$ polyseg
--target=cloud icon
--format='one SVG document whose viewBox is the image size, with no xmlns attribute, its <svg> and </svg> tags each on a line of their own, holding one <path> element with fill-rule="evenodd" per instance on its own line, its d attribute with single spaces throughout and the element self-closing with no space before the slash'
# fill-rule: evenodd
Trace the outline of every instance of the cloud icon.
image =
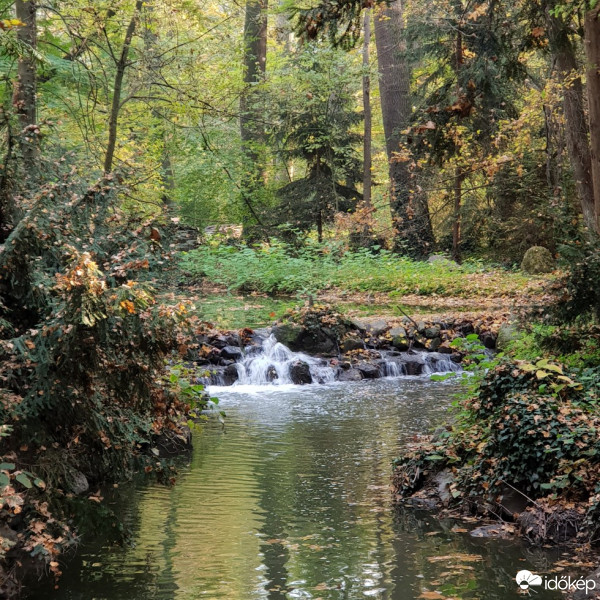
<svg viewBox="0 0 600 600">
<path fill-rule="evenodd" d="M 534 574 L 527 570 L 522 570 L 517 573 L 516 577 L 516 581 L 520 588 L 525 590 L 532 586 L 542 586 L 542 577 L 538 575 Z"/>
</svg>

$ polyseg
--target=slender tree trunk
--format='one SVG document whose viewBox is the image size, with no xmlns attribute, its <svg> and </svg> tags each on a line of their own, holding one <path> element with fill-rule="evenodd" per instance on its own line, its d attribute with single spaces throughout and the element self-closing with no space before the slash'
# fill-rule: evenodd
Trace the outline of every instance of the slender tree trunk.
<svg viewBox="0 0 600 600">
<path fill-rule="evenodd" d="M 35 127 L 37 120 L 37 91 L 36 68 L 34 60 L 29 56 L 22 56 L 18 62 L 18 80 L 15 86 L 13 101 L 21 125 L 20 146 L 27 175 L 31 176 L 36 170 L 39 151 L 38 136 Z M 37 4 L 36 0 L 15 0 L 16 17 L 25 24 L 17 29 L 17 39 L 35 50 L 37 46 L 37 21 L 36 16 Z"/>
<path fill-rule="evenodd" d="M 121 107 L 121 99 L 124 75 L 127 67 L 129 53 L 133 37 L 142 8 L 145 3 L 141 0 L 137 0 L 132 17 L 126 31 L 122 47 L 120 56 L 116 64 L 116 70 L 111 110 L 109 118 L 109 134 L 104 163 L 104 172 L 109 173 L 112 171 L 118 131 L 118 119 Z"/>
<path fill-rule="evenodd" d="M 458 264 L 461 260 L 461 221 L 462 199 L 462 186 L 465 176 L 461 166 L 457 165 L 455 169 L 454 186 L 453 232 L 452 255 L 453 258 Z M 456 34 L 455 53 L 455 72 L 457 80 L 456 88 L 457 100 L 460 98 L 460 83 L 459 76 L 463 61 L 463 43 L 462 34 L 459 29 Z M 460 148 L 456 153 L 460 156 Z"/>
<path fill-rule="evenodd" d="M 600 5 L 587 12 L 585 22 L 585 44 L 587 63 L 587 91 L 588 95 L 591 149 L 590 153 L 592 178 L 595 202 L 595 231 L 600 233 Z"/>
<path fill-rule="evenodd" d="M 382 6 L 374 18 L 379 75 L 379 83 L 386 148 L 389 164 L 390 188 L 390 207 L 396 234 L 395 246 L 398 251 L 405 252 L 417 257 L 425 256 L 431 251 L 433 244 L 433 236 L 426 197 L 414 191 L 415 185 L 411 185 L 412 175 L 408 162 L 398 160 L 401 132 L 408 127 L 412 113 L 411 92 L 410 94 L 411 71 L 403 54 L 403 33 L 404 25 L 402 0 L 397 0 L 388 6 Z"/>
<path fill-rule="evenodd" d="M 584 102 L 583 85 L 578 73 L 578 64 L 575 51 L 565 24 L 551 14 L 554 2 L 545 1 L 545 8 L 546 21 L 550 44 L 559 78 L 565 81 L 563 107 L 566 124 L 566 140 L 582 210 L 584 221 L 590 232 L 598 232 L 598 227 L 595 214 L 595 204 L 590 147 L 588 138 L 589 132 L 584 109 Z"/>
<path fill-rule="evenodd" d="M 260 225 L 260 219 L 253 205 L 255 200 L 256 193 L 264 183 L 265 176 L 264 153 L 260 147 L 264 142 L 263 114 L 259 105 L 260 93 L 255 87 L 264 80 L 266 69 L 267 47 L 267 0 L 247 0 L 244 30 L 244 50 L 243 65 L 246 88 L 240 99 L 240 127 L 242 146 L 245 159 L 244 172 L 241 188 L 242 199 L 255 223 Z M 244 224 L 244 235 L 251 238 L 254 234 L 251 222 L 248 218 Z"/>
<path fill-rule="evenodd" d="M 462 186 L 465 176 L 461 167 L 457 166 L 455 170 L 454 183 L 454 202 L 453 225 L 453 232 L 452 255 L 453 260 L 460 264 L 461 258 L 461 217 L 462 195 Z"/>
<path fill-rule="evenodd" d="M 363 74 L 362 85 L 364 117 L 364 134 L 363 143 L 364 155 L 363 194 L 364 203 L 367 207 L 371 207 L 372 177 L 372 155 L 371 151 L 372 137 L 372 117 L 370 79 L 370 52 L 371 30 L 371 9 L 366 9 L 364 17 L 364 34 L 363 59 Z"/>
</svg>

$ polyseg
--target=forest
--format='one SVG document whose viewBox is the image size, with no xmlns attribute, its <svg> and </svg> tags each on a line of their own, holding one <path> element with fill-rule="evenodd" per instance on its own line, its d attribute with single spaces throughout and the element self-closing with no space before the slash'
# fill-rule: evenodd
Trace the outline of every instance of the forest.
<svg viewBox="0 0 600 600">
<path fill-rule="evenodd" d="M 363 493 L 391 483 L 389 514 L 409 505 L 487 525 L 486 536 L 524 538 L 534 545 L 571 544 L 570 564 L 597 573 L 600 505 L 600 3 L 596 0 L 137 0 L 0 0 L 0 597 L 46 598 L 31 582 L 41 578 L 48 593 L 60 594 L 93 524 L 112 522 L 124 540 L 129 534 L 107 500 L 121 484 L 168 490 L 178 488 L 187 452 L 202 462 L 205 432 L 245 426 L 239 393 L 250 403 L 288 385 L 348 391 L 387 404 L 393 380 L 421 377 L 407 395 L 417 404 L 422 383 L 442 389 L 447 413 L 427 412 L 427 424 L 400 441 L 387 428 L 372 430 L 388 445 L 387 482 L 364 482 Z M 250 582 L 213 598 L 288 598 L 294 587 L 282 575 L 298 548 L 271 522 L 265 524 L 269 578 L 268 596 L 252 595 Z M 412 598 L 499 598 L 473 589 L 460 545 L 461 583 L 417 588 Z M 345 586 L 332 576 L 311 588 L 332 599 Z M 160 598 L 192 598 L 180 584 Z M 105 598 L 144 598 L 123 590 Z M 288 510 L 263 498 L 274 514 Z M 322 452 L 338 456 L 321 436 Z M 239 513 L 221 525 L 229 532 Z"/>
</svg>

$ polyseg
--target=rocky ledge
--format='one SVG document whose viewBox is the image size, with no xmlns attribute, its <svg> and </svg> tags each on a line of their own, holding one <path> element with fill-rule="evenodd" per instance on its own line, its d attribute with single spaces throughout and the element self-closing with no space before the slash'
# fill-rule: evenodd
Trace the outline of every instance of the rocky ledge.
<svg viewBox="0 0 600 600">
<path fill-rule="evenodd" d="M 289 312 L 271 327 L 255 330 L 219 331 L 206 324 L 197 333 L 196 345 L 188 352 L 188 360 L 203 371 L 202 382 L 229 386 L 238 381 L 240 370 L 237 365 L 249 357 L 264 354 L 267 340 L 274 339 L 294 353 L 302 353 L 295 357 L 289 357 L 288 371 L 291 382 L 297 384 L 321 383 L 333 379 L 343 381 L 355 381 L 394 375 L 420 375 L 438 370 L 457 370 L 450 365 L 458 365 L 464 356 L 452 344 L 453 340 L 475 334 L 484 346 L 491 350 L 495 349 L 501 320 L 492 316 L 469 320 L 453 317 L 420 320 L 407 317 L 392 320 L 376 319 L 347 319 L 328 307 L 317 306 Z M 275 365 L 265 373 L 268 382 L 280 377 Z M 323 366 L 323 375 L 318 371 Z"/>
</svg>

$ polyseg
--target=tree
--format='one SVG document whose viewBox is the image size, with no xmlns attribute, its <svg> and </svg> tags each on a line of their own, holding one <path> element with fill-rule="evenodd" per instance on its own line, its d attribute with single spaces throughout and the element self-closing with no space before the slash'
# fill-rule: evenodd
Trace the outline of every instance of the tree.
<svg viewBox="0 0 600 600">
<path fill-rule="evenodd" d="M 37 82 L 35 57 L 33 53 L 37 47 L 37 2 L 33 0 L 15 0 L 16 18 L 24 24 L 17 29 L 17 39 L 28 47 L 30 51 L 22 54 L 18 62 L 18 79 L 15 85 L 13 101 L 20 122 L 21 132 L 19 139 L 24 167 L 28 177 L 34 176 L 37 166 L 37 160 L 39 149 L 39 142 L 37 126 Z"/>
<path fill-rule="evenodd" d="M 389 166 L 390 190 L 390 206 L 395 229 L 395 245 L 397 249 L 416 257 L 427 256 L 433 248 L 433 235 L 426 196 L 415 191 L 416 186 L 411 182 L 411 173 L 408 161 L 400 158 L 400 146 L 403 131 L 408 127 L 412 114 L 411 69 L 407 55 L 404 34 L 403 0 L 398 0 L 387 6 L 381 6 L 375 17 L 375 26 L 381 105 Z"/>
<path fill-rule="evenodd" d="M 592 180 L 594 195 L 595 223 L 591 229 L 600 234 L 600 6 L 596 3 L 595 7 L 587 10 L 585 20 L 585 44 L 587 63 L 587 89 L 589 109 L 590 138 L 591 144 L 590 153 Z"/>
<path fill-rule="evenodd" d="M 265 77 L 267 54 L 267 0 L 247 0 L 244 29 L 244 44 L 243 63 L 245 88 L 240 100 L 240 123 L 241 139 L 246 165 L 244 165 L 241 189 L 242 200 L 256 224 L 262 224 L 253 203 L 260 188 L 264 186 L 265 178 L 264 150 L 263 146 L 265 137 L 264 126 L 264 116 L 260 108 L 261 94 L 259 88 Z M 247 221 L 244 228 L 246 236 L 252 237 L 252 229 Z"/>
<path fill-rule="evenodd" d="M 354 187 L 364 176 L 363 165 L 355 149 L 362 139 L 354 130 L 363 117 L 355 110 L 355 95 L 358 90 L 357 82 L 359 71 L 348 69 L 345 53 L 315 44 L 305 46 L 290 59 L 294 66 L 294 87 L 285 91 L 281 90 L 275 97 L 277 104 L 272 120 L 279 125 L 273 128 L 272 139 L 286 159 L 300 159 L 306 166 L 305 176 L 297 179 L 277 191 L 281 203 L 272 211 L 271 222 L 275 224 L 288 224 L 303 231 L 316 225 L 319 241 L 323 239 L 323 227 L 336 213 L 352 211 L 362 196 Z"/>
</svg>

